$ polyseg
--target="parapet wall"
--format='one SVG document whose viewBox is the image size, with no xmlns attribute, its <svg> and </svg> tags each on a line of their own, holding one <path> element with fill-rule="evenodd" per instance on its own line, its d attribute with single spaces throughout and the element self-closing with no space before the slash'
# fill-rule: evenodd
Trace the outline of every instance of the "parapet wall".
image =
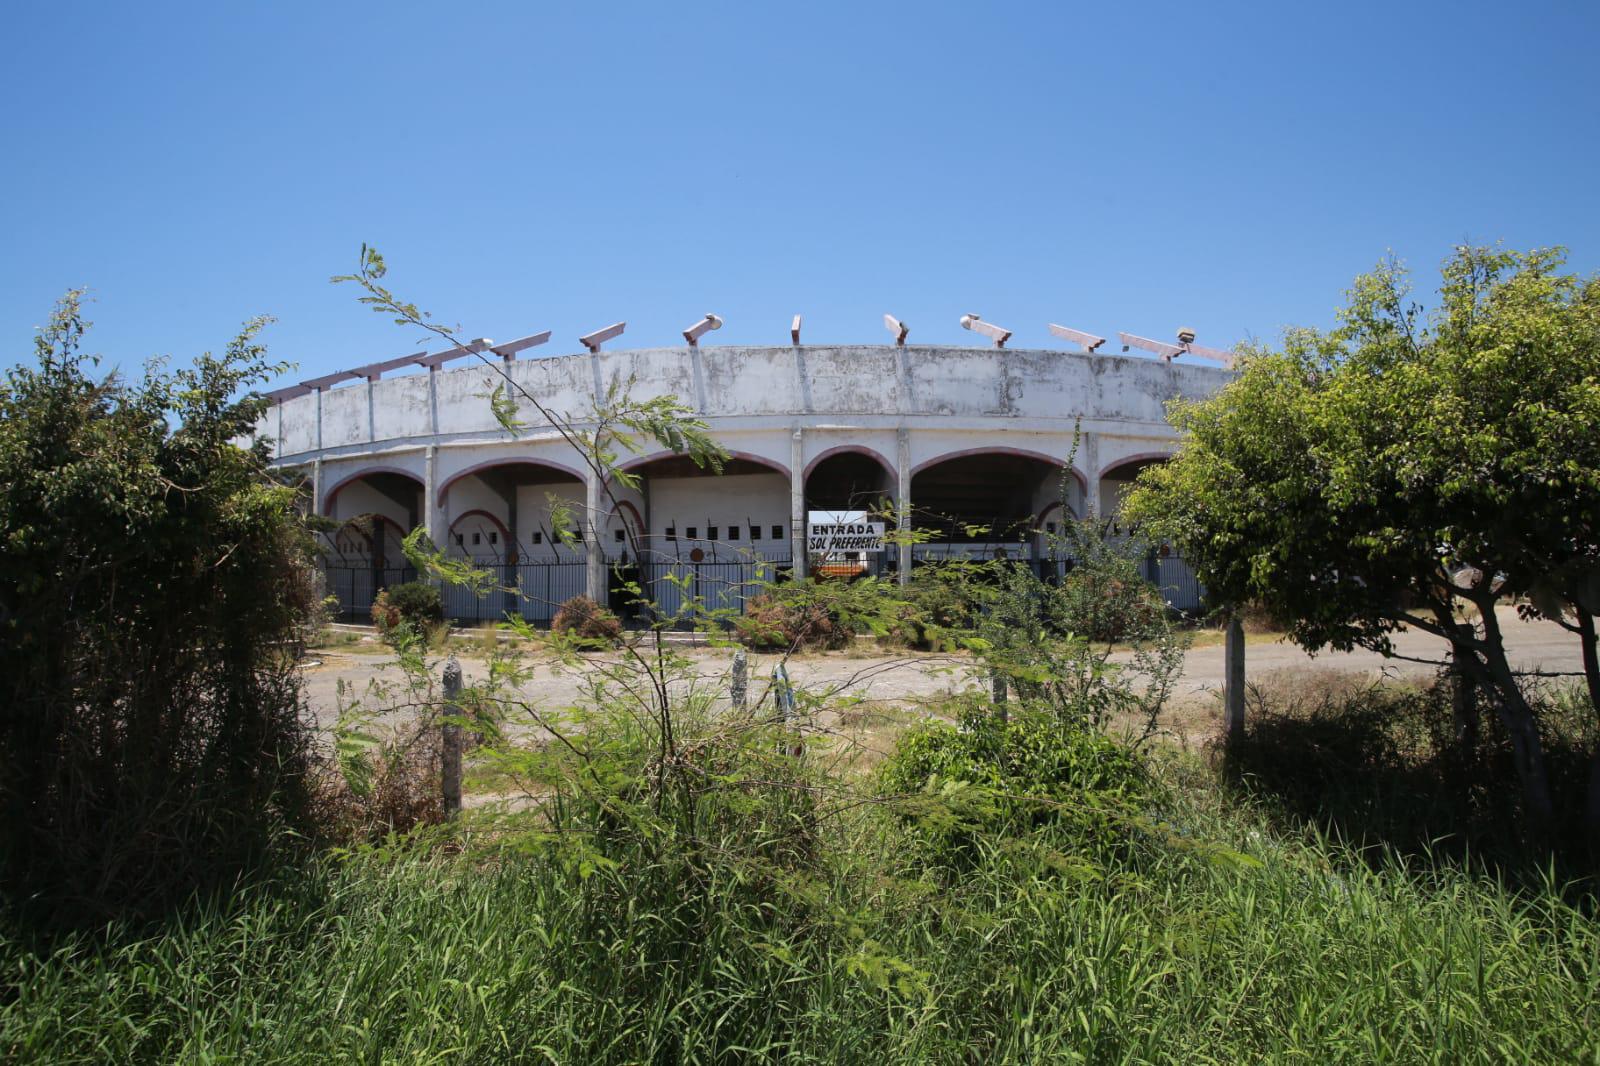
<svg viewBox="0 0 1600 1066">
<path fill-rule="evenodd" d="M 674 395 L 711 422 L 728 421 L 747 426 L 791 421 L 812 424 L 835 416 L 865 426 L 925 425 L 956 421 L 1056 433 L 1081 418 L 1085 430 L 1169 437 L 1164 407 L 1170 399 L 1208 396 L 1234 375 L 1218 367 L 1121 356 L 1059 351 L 921 346 L 787 346 L 637 349 L 540 358 L 502 364 L 513 380 L 548 408 L 579 422 L 614 381 L 628 386 L 635 398 Z M 504 437 L 490 409 L 489 394 L 503 380 L 495 368 L 473 365 L 342 385 L 286 400 L 270 409 L 258 433 L 275 443 L 276 456 L 285 463 L 362 451 L 373 445 Z M 535 431 L 544 420 L 523 400 L 518 417 Z"/>
</svg>

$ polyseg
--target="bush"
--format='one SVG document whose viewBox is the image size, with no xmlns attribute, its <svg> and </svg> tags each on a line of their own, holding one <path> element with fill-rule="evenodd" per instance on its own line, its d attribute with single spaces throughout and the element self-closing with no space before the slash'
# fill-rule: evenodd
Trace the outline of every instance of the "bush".
<svg viewBox="0 0 1600 1066">
<path fill-rule="evenodd" d="M 431 584 L 420 582 L 409 582 L 381 590 L 373 600 L 372 615 L 375 626 L 381 631 L 387 631 L 402 623 L 410 625 L 421 633 L 443 621 L 443 605 L 439 590 Z"/>
<path fill-rule="evenodd" d="M 577 595 L 563 602 L 552 620 L 552 631 L 574 637 L 581 641 L 595 644 L 614 645 L 620 640 L 622 632 L 621 621 L 611 611 L 585 595 Z"/>
<path fill-rule="evenodd" d="M 1479 731 L 1473 743 L 1459 740 L 1448 683 L 1424 687 L 1375 683 L 1359 675 L 1296 672 L 1264 677 L 1253 683 L 1243 736 L 1226 750 L 1227 766 L 1235 780 L 1264 802 L 1266 811 L 1289 823 L 1309 823 L 1356 845 L 1411 854 L 1467 858 L 1497 867 L 1502 874 L 1538 878 L 1554 853 L 1565 872 L 1579 877 L 1600 872 L 1587 845 L 1583 815 L 1591 761 L 1600 742 L 1582 686 L 1551 687 L 1528 692 L 1537 710 L 1557 817 L 1544 841 L 1531 832 L 1519 787 L 1512 744 L 1499 717 L 1479 706 Z"/>
<path fill-rule="evenodd" d="M 380 842 L 392 836 L 404 836 L 423 826 L 439 824 L 444 820 L 441 780 L 441 729 L 430 722 L 406 735 L 372 736 L 376 741 L 365 754 L 360 773 L 352 773 L 347 761 L 342 773 L 327 769 L 316 782 L 316 799 L 320 821 L 329 839 L 350 844 Z"/>
<path fill-rule="evenodd" d="M 1134 814 L 1149 796 L 1148 778 L 1141 758 L 1131 747 L 1047 713 L 1021 708 L 1005 719 L 986 701 L 974 700 L 961 707 L 958 725 L 934 722 L 909 733 L 879 770 L 879 787 L 885 794 L 911 798 L 899 808 L 914 838 L 926 849 L 927 857 L 938 864 L 966 865 L 974 858 L 982 838 L 1021 836 L 1045 826 L 1065 828 L 1076 849 L 1102 856 L 1127 837 L 1126 816 Z"/>
<path fill-rule="evenodd" d="M 913 573 L 911 581 L 902 590 L 904 605 L 889 626 L 885 638 L 889 643 L 925 650 L 946 645 L 956 633 L 972 629 L 978 607 L 978 593 L 973 587 L 974 569 L 971 564 L 942 565 L 933 564 L 919 566 Z"/>
<path fill-rule="evenodd" d="M 248 327 L 220 359 L 202 355 L 191 368 L 168 375 L 151 368 L 138 383 L 90 379 L 77 348 L 84 328 L 72 295 L 37 339 L 39 368 L 13 368 L 0 388 L 0 738 L 0 890 L 36 924 L 98 924 L 117 916 L 150 917 L 204 889 L 234 884 L 288 829 L 307 828 L 310 733 L 300 717 L 299 677 L 293 655 L 316 608 L 311 539 L 296 508 L 296 490 L 272 479 L 265 447 L 243 449 L 231 442 L 249 438 L 267 403 L 233 394 L 272 373 Z"/>
<path fill-rule="evenodd" d="M 833 650 L 847 646 L 855 636 L 853 630 L 825 605 L 801 595 L 775 591 L 754 595 L 747 601 L 745 614 L 738 624 L 737 638 L 743 643 L 753 648 L 809 650 Z"/>
</svg>

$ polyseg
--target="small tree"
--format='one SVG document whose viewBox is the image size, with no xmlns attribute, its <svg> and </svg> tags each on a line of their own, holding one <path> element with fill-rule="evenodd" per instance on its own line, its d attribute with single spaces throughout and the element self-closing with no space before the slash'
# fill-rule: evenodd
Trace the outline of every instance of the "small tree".
<svg viewBox="0 0 1600 1066">
<path fill-rule="evenodd" d="M 1520 594 L 1532 594 L 1534 607 L 1577 634 L 1583 643 L 1591 695 L 1600 714 L 1600 671 L 1594 651 L 1600 548 L 1600 283 L 1559 272 L 1564 260 L 1558 249 L 1527 252 L 1462 247 L 1444 263 L 1439 308 L 1428 317 L 1411 299 L 1406 272 L 1392 261 L 1355 280 L 1337 330 L 1291 330 L 1280 353 L 1258 348 L 1247 355 L 1239 378 L 1207 400 L 1175 406 L 1172 418 L 1188 439 L 1174 461 L 1143 473 L 1128 510 L 1179 541 L 1213 597 L 1224 603 L 1262 602 L 1291 623 L 1290 637 L 1306 649 L 1366 647 L 1388 654 L 1391 632 L 1408 625 L 1447 639 L 1459 666 L 1489 692 L 1513 745 L 1528 814 L 1541 825 L 1553 815 L 1536 715 L 1508 659 L 1495 607 Z M 1600 765 L 1597 761 L 1589 806 L 1600 830 Z"/>
<path fill-rule="evenodd" d="M 295 507 L 295 491 L 269 476 L 266 452 L 230 443 L 248 437 L 266 402 L 237 394 L 282 368 L 267 365 L 252 321 L 219 359 L 204 354 L 188 369 L 166 374 L 152 367 L 138 383 L 91 376 L 79 346 L 84 332 L 79 293 L 69 293 L 36 341 L 37 368 L 14 368 L 0 387 L 0 748 L 0 884 L 11 903 L 44 918 L 98 923 L 122 913 L 149 914 L 211 884 L 226 884 L 303 810 L 309 734 L 302 724 L 292 649 L 316 606 L 310 566 L 311 544 Z"/>
</svg>

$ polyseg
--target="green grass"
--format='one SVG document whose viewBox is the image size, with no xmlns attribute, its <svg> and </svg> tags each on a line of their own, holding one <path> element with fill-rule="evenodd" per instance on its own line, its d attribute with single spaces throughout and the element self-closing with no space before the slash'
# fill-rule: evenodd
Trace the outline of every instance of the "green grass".
<svg viewBox="0 0 1600 1066">
<path fill-rule="evenodd" d="M 674 863 L 647 858 L 596 870 L 511 848 L 331 859 L 218 907 L 198 909 L 159 935 L 67 944 L 40 958 L 11 940 L 0 946 L 0 1059 L 23 1062 L 695 1062 L 1599 1062 L 1600 929 L 1553 886 L 1518 893 L 1453 867 L 1359 860 L 1323 840 L 1282 830 L 1226 798 L 1195 765 L 1167 763 L 1163 829 L 1142 834 L 1114 860 L 1057 862 L 1039 846 L 1000 849 L 958 879 L 922 879 L 893 823 L 868 809 L 824 825 L 810 870 L 786 891 L 774 891 L 756 867 L 713 863 L 693 882 L 663 883 Z"/>
</svg>

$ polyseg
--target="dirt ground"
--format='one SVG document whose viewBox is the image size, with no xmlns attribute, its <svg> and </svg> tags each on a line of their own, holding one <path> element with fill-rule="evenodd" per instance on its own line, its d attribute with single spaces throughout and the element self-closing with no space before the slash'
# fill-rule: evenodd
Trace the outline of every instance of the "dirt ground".
<svg viewBox="0 0 1600 1066">
<path fill-rule="evenodd" d="M 797 656 L 787 664 L 793 682 L 809 691 L 850 701 L 844 720 L 900 722 L 911 720 L 941 698 L 982 682 L 969 657 L 908 652 L 888 655 L 858 650 Z M 1247 674 L 1253 681 L 1287 671 L 1331 671 L 1346 675 L 1426 679 L 1434 675 L 1445 651 L 1443 642 L 1428 634 L 1410 630 L 1395 636 L 1397 658 L 1387 659 L 1370 652 L 1325 653 L 1314 658 L 1284 640 L 1254 635 L 1247 646 Z M 315 650 L 308 655 L 305 671 L 309 704 L 321 727 L 327 728 L 338 713 L 340 682 L 350 695 L 360 696 L 374 680 L 396 679 L 392 658 L 370 643 Z M 1196 743 L 1214 735 L 1219 725 L 1224 653 L 1220 642 L 1203 638 L 1188 653 L 1167 726 L 1181 743 Z M 1508 609 L 1499 616 L 1513 662 L 1521 669 L 1560 673 L 1582 670 L 1577 640 L 1550 622 L 1524 622 Z M 534 706 L 556 709 L 574 705 L 582 700 L 586 671 L 536 656 L 533 678 L 521 691 Z M 698 665 L 697 687 L 724 692 L 732 651 L 723 648 L 687 647 L 680 649 Z M 765 691 L 776 656 L 751 655 L 751 698 Z M 458 652 L 468 684 L 487 675 L 487 663 L 480 653 Z"/>
</svg>

